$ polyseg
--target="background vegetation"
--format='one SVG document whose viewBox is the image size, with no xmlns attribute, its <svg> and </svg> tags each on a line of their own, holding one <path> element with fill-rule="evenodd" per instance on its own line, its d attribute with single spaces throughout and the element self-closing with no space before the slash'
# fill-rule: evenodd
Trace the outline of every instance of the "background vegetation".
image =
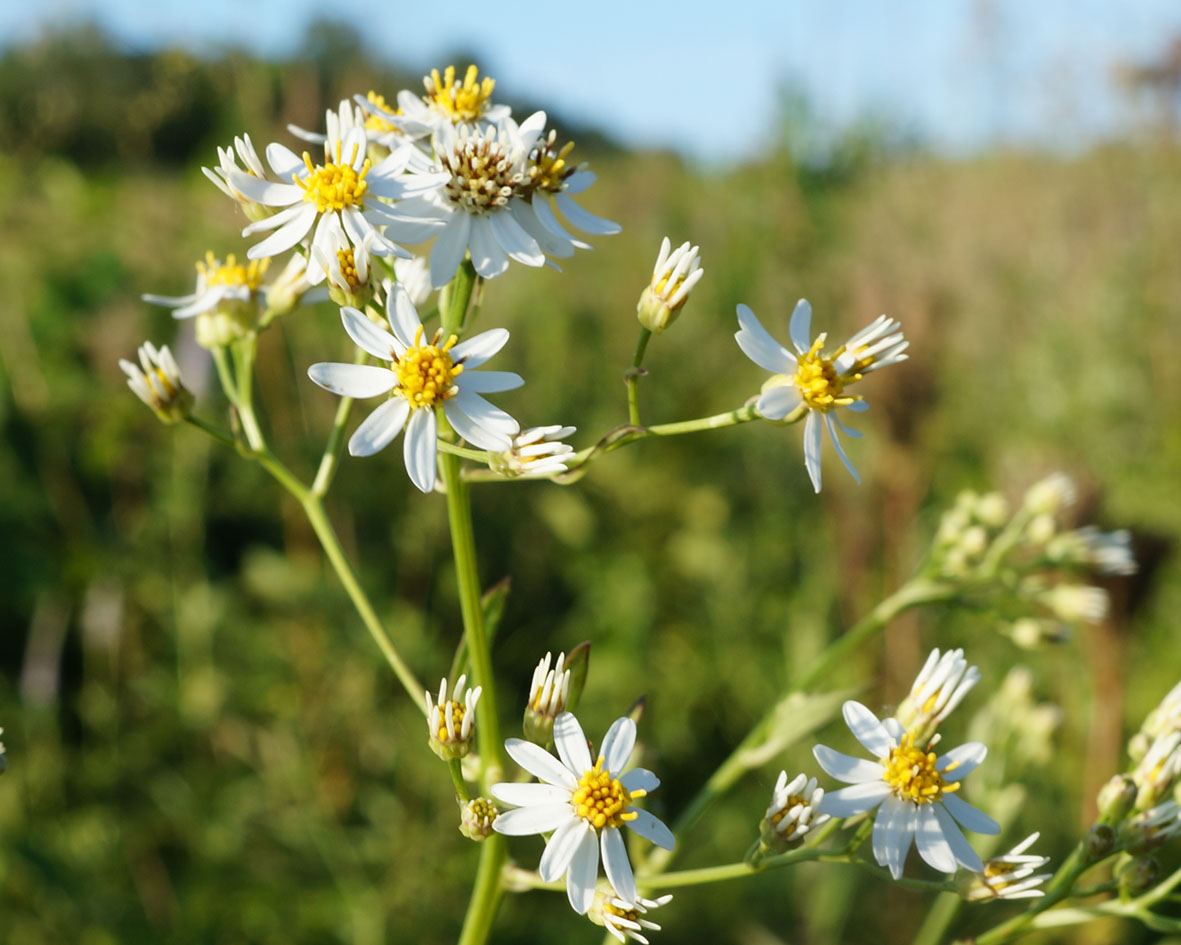
<svg viewBox="0 0 1181 945">
<path fill-rule="evenodd" d="M 808 130 L 785 108 L 781 145 L 748 165 L 705 173 L 666 153 L 622 153 L 599 134 L 572 129 L 600 177 L 586 205 L 625 226 L 556 272 L 514 269 L 490 286 L 481 320 L 513 330 L 509 358 L 529 383 L 501 401 L 525 424 L 576 422 L 580 446 L 626 418 L 622 377 L 635 341 L 634 305 L 663 234 L 700 243 L 707 274 L 678 324 L 651 344 L 641 394 L 647 419 L 681 419 L 741 404 L 763 379 L 732 342 L 735 303 L 745 301 L 782 337 L 796 297 L 812 300 L 819 325 L 842 337 L 883 311 L 902 319 L 913 359 L 869 381 L 865 439 L 851 448 L 866 482 L 856 488 L 829 454 L 824 494 L 810 494 L 797 430 L 758 424 L 683 441 L 643 443 L 609 457 L 575 487 L 486 485 L 474 495 L 485 582 L 511 574 L 514 585 L 496 649 L 506 715 L 519 712 L 533 664 L 545 651 L 595 641 L 582 717 L 593 738 L 642 694 L 646 761 L 664 779 L 652 808 L 673 817 L 801 662 L 909 574 L 941 510 L 961 488 L 1020 490 L 1044 473 L 1062 468 L 1083 485 L 1079 520 L 1135 528 L 1141 574 L 1114 582 L 1112 619 L 1059 648 L 1029 654 L 1000 638 L 988 616 L 941 610 L 899 623 L 830 683 L 877 679 L 862 698 L 877 708 L 897 702 L 927 647 L 965 645 L 986 676 L 947 735 L 957 738 L 1012 664 L 1032 667 L 1038 696 L 1063 706 L 1051 761 L 1025 778 L 1031 794 L 1009 839 L 1042 830 L 1041 851 L 1061 858 L 1088 817 L 1095 787 L 1123 762 L 1122 738 L 1180 675 L 1175 614 L 1181 609 L 1181 571 L 1172 549 L 1181 524 L 1181 321 L 1181 162 L 1173 140 L 1132 140 L 1069 159 L 1005 152 L 953 163 L 861 133 L 836 144 L 823 161 L 795 159 Z M 0 780 L 0 938 L 15 945 L 157 941 L 214 943 L 445 942 L 454 938 L 476 857 L 457 829 L 448 772 L 426 748 L 421 714 L 401 696 L 295 509 L 255 470 L 190 429 L 163 429 L 126 389 L 115 361 L 145 339 L 174 342 L 206 414 L 221 410 L 189 328 L 139 301 L 140 292 L 186 293 L 204 250 L 244 253 L 239 217 L 198 171 L 234 133 L 287 141 L 286 121 L 311 128 L 346 93 L 416 87 L 419 80 L 346 55 L 349 36 L 333 36 L 290 63 L 120 53 L 91 33 L 8 52 L 0 62 L 0 429 L 0 712 L 10 769 Z M 422 678 L 439 678 L 460 635 L 443 503 L 410 488 L 396 452 L 344 464 L 330 506 L 366 586 Z M 910 942 L 928 902 L 840 867 L 804 868 L 682 894 L 660 917 L 668 942 Z M 330 305 L 288 319 L 264 339 L 261 388 L 272 439 L 305 472 L 317 456 L 337 401 L 305 381 L 307 364 L 343 354 L 345 339 Z M 805 744 L 742 781 L 730 803 L 682 840 L 684 866 L 739 859 L 754 835 L 778 768 L 813 767 Z M 598 940 L 557 895 L 506 898 L 496 940 Z M 965 931 L 1005 914 L 1000 906 L 967 914 Z M 1096 941 L 1144 934 L 1119 925 L 1098 930 Z"/>
</svg>

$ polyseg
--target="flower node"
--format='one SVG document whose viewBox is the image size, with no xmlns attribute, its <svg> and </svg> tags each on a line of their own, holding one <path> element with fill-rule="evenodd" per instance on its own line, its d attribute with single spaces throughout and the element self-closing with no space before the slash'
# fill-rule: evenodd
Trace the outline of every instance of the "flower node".
<svg viewBox="0 0 1181 945">
<path fill-rule="evenodd" d="M 913 735 L 909 733 L 903 736 L 898 747 L 891 749 L 885 768 L 883 778 L 891 787 L 897 797 L 919 804 L 923 804 L 939 800 L 944 793 L 951 793 L 959 788 L 960 782 L 946 783 L 936 767 L 937 756 L 934 752 L 917 748 L 913 742 Z M 946 770 L 951 770 L 954 764 L 948 766 Z"/>
<path fill-rule="evenodd" d="M 624 822 L 637 818 L 636 812 L 624 813 L 624 809 L 632 799 L 643 796 L 647 791 L 628 792 L 619 780 L 603 769 L 604 758 L 600 756 L 594 767 L 586 771 L 579 780 L 577 788 L 570 798 L 576 814 L 598 829 L 605 826 L 620 827 Z"/>
<path fill-rule="evenodd" d="M 487 76 L 478 81 L 478 68 L 474 65 L 469 65 L 462 83 L 457 82 L 455 66 L 447 66 L 441 78 L 437 69 L 432 69 L 430 76 L 424 77 L 424 84 L 427 94 L 423 99 L 428 105 L 447 115 L 454 122 L 474 122 L 482 116 L 495 87 L 495 80 Z"/>
<path fill-rule="evenodd" d="M 365 178 L 371 166 L 367 158 L 358 173 L 349 163 L 340 163 L 340 146 L 338 141 L 336 161 L 330 161 L 323 165 L 313 165 L 307 151 L 303 156 L 308 173 L 306 178 L 295 177 L 295 182 L 304 190 L 303 199 L 315 205 L 318 212 L 339 211 L 351 206 L 361 206 L 369 186 Z"/>
<path fill-rule="evenodd" d="M 419 326 L 415 339 L 416 344 L 395 360 L 394 368 L 398 378 L 400 392 L 407 400 L 412 408 L 433 406 L 459 392 L 453 381 L 463 370 L 463 365 L 454 363 L 449 353 L 458 340 L 453 333 L 442 346 L 438 346 L 439 332 L 429 344 L 422 344 L 423 328 Z"/>
</svg>

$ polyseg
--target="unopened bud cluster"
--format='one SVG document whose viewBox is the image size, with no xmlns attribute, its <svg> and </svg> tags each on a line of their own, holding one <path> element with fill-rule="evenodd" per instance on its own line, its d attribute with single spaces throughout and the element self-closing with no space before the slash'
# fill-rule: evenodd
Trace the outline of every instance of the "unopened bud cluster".
<svg viewBox="0 0 1181 945">
<path fill-rule="evenodd" d="M 467 802 L 462 809 L 459 830 L 466 837 L 477 842 L 483 841 L 493 833 L 493 823 L 499 812 L 493 802 L 483 797 L 477 797 Z"/>
</svg>

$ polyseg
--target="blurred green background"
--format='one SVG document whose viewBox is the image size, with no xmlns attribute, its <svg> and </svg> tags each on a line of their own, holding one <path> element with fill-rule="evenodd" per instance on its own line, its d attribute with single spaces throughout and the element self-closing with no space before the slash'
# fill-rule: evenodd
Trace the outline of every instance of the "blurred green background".
<svg viewBox="0 0 1181 945">
<path fill-rule="evenodd" d="M 481 322 L 513 331 L 504 364 L 529 382 L 498 400 L 524 424 L 577 423 L 580 447 L 627 418 L 622 376 L 635 344 L 634 306 L 663 236 L 699 243 L 707 274 L 676 326 L 650 344 L 640 401 L 650 422 L 729 410 L 756 391 L 764 376 L 733 344 L 735 303 L 747 302 L 779 338 L 798 296 L 812 300 L 817 328 L 844 337 L 883 311 L 903 321 L 912 360 L 866 381 L 865 439 L 848 447 L 865 480 L 857 488 L 827 453 L 825 493 L 813 496 L 803 468 L 799 429 L 758 425 L 631 447 L 607 458 L 577 485 L 487 485 L 474 493 L 484 583 L 511 575 L 514 584 L 495 652 L 507 732 L 515 732 L 533 664 L 546 652 L 593 640 L 591 674 L 579 715 L 594 739 L 641 694 L 646 762 L 664 780 L 649 806 L 671 820 L 802 662 L 909 575 L 941 511 L 963 487 L 1019 492 L 1044 473 L 1064 469 L 1082 486 L 1078 521 L 1134 528 L 1141 574 L 1111 582 L 1112 618 L 1052 651 L 1019 652 L 982 616 L 939 610 L 900 621 L 830 682 L 875 681 L 862 697 L 876 709 L 897 702 L 929 646 L 965 646 L 985 677 L 947 733 L 957 739 L 1012 664 L 1032 668 L 1038 697 L 1063 707 L 1051 760 L 1022 775 L 1030 794 L 1008 839 L 1041 829 L 1039 851 L 1061 859 L 1086 821 L 1095 787 L 1124 762 L 1122 739 L 1177 679 L 1181 452 L 1181 160 L 1173 137 L 1153 133 L 1067 159 L 1002 151 L 959 161 L 930 156 L 875 128 L 849 131 L 821 160 L 798 158 L 810 117 L 785 95 L 777 146 L 744 165 L 706 172 L 669 153 L 625 153 L 592 129 L 565 127 L 600 177 L 583 204 L 625 227 L 556 271 L 515 268 L 489 286 Z M 178 349 L 205 417 L 225 409 L 189 326 L 138 300 L 141 292 L 185 294 L 204 251 L 245 253 L 239 214 L 198 172 L 235 133 L 288 142 L 287 121 L 313 129 L 343 95 L 418 86 L 419 77 L 338 53 L 344 34 L 288 62 L 121 52 L 87 31 L 8 51 L 0 61 L 0 427 L 0 718 L 10 765 L 0 780 L 0 940 L 18 945 L 160 941 L 205 943 L 450 942 L 458 930 L 476 851 L 458 832 L 449 775 L 426 746 L 421 714 L 403 696 L 330 572 L 300 511 L 260 472 L 190 428 L 164 429 L 126 389 L 116 363 L 146 338 Z M 444 503 L 410 488 L 397 451 L 344 463 L 329 502 L 333 519 L 379 611 L 423 680 L 445 673 L 460 633 Z M 910 942 L 929 902 L 843 867 L 807 867 L 683 893 L 659 915 L 662 942 Z M 348 353 L 333 307 L 328 304 L 282 321 L 263 338 L 259 386 L 272 443 L 303 475 L 311 474 L 337 401 L 306 381 L 307 364 Z M 778 769 L 814 768 L 803 744 L 741 781 L 731 800 L 681 840 L 683 867 L 736 860 L 752 841 Z M 599 940 L 556 894 L 506 897 L 494 941 Z M 1089 932 L 1092 941 L 1145 940 L 1142 930 L 1112 924 Z M 996 922 L 1009 906 L 966 913 L 961 932 Z M 532 867 L 541 844 L 521 840 L 512 851 Z M 836 725 L 825 741 L 850 749 Z"/>
</svg>

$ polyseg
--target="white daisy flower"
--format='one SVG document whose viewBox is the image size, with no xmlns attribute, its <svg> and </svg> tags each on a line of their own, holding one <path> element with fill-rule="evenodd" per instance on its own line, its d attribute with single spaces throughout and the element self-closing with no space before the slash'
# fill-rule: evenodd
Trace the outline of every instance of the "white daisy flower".
<svg viewBox="0 0 1181 945">
<path fill-rule="evenodd" d="M 650 911 L 663 906 L 672 900 L 672 894 L 667 894 L 654 900 L 639 897 L 633 902 L 628 902 L 616 896 L 604 893 L 598 893 L 594 907 L 587 915 L 596 924 L 604 926 L 611 934 L 621 942 L 625 942 L 629 938 L 644 945 L 649 945 L 649 940 L 644 936 L 643 931 L 659 931 L 661 926 L 646 917 Z"/>
<path fill-rule="evenodd" d="M 367 156 L 367 140 L 363 128 L 352 127 L 341 137 L 328 137 L 324 144 L 324 163 L 315 165 L 306 151 L 301 159 L 283 145 L 273 142 L 267 149 L 267 160 L 280 182 L 265 181 L 238 171 L 228 171 L 229 182 L 252 200 L 279 211 L 244 228 L 244 237 L 267 230 L 275 231 L 247 251 L 250 259 L 269 257 L 285 252 L 312 234 L 308 273 L 309 283 L 318 284 L 326 274 L 314 251 L 318 247 L 327 253 L 344 238 L 356 248 L 370 235 L 376 255 L 407 255 L 389 236 L 408 242 L 421 242 L 433 233 L 438 224 L 410 217 L 381 199 L 396 200 L 434 190 L 447 179 L 441 174 L 420 173 L 412 166 L 414 148 L 401 148 L 374 165 Z"/>
<path fill-rule="evenodd" d="M 224 346 L 241 337 L 252 327 L 258 312 L 258 304 L 264 293 L 263 278 L 269 266 L 270 259 L 256 260 L 241 265 L 234 254 L 228 254 L 223 264 L 210 250 L 203 262 L 196 263 L 197 279 L 195 292 L 179 297 L 146 294 L 140 296 L 144 301 L 173 308 L 173 316 L 179 319 L 197 317 L 196 335 L 199 344 L 207 348 Z"/>
<path fill-rule="evenodd" d="M 439 190 L 402 202 L 401 212 L 443 223 L 429 255 L 432 287 L 440 288 L 449 283 L 468 252 L 477 273 L 491 279 L 506 272 L 510 258 L 535 268 L 545 264 L 545 254 L 535 238 L 523 228 L 509 208 L 510 201 L 525 191 L 529 154 L 545 124 L 545 112 L 537 112 L 520 125 L 506 117 L 500 125 L 478 127 L 444 124 L 435 136 L 435 151 L 446 180 Z"/>
<path fill-rule="evenodd" d="M 1010 851 L 985 863 L 983 870 L 965 890 L 964 897 L 971 901 L 981 901 L 997 899 L 1009 900 L 1041 897 L 1045 892 L 1038 888 L 1043 882 L 1051 877 L 1050 873 L 1031 875 L 1049 863 L 1049 857 L 1025 853 L 1039 837 L 1040 832 L 1034 832 Z"/>
<path fill-rule="evenodd" d="M 961 832 L 959 825 L 978 833 L 996 834 L 1000 828 L 995 821 L 955 795 L 962 781 L 949 781 L 949 776 L 966 777 L 982 762 L 988 750 L 979 742 L 966 743 L 941 756 L 916 746 L 911 735 L 893 718 L 880 721 L 866 707 L 851 699 L 843 704 L 843 717 L 855 737 L 876 759 L 872 761 L 855 758 L 822 745 L 814 746 L 813 753 L 821 767 L 830 775 L 853 786 L 824 794 L 817 811 L 835 817 L 850 817 L 878 807 L 871 845 L 877 864 L 888 867 L 893 877 L 899 879 L 913 838 L 921 857 L 936 870 L 952 874 L 958 864 L 978 873 L 984 866 Z"/>
<path fill-rule="evenodd" d="M 568 234 L 554 208 L 575 228 L 593 235 L 613 235 L 621 231 L 619 224 L 590 213 L 576 203 L 572 196 L 586 191 L 597 178 L 585 165 L 577 166 L 568 163 L 567 159 L 574 145 L 571 141 L 559 149 L 555 147 L 556 132 L 551 130 L 537 138 L 529 154 L 523 183 L 509 205 L 515 219 L 537 242 L 546 255 L 557 258 L 569 258 L 576 249 L 591 249 L 590 244 Z"/>
<path fill-rule="evenodd" d="M 202 172 L 219 190 L 239 203 L 248 217 L 255 221 L 268 217 L 273 211 L 253 200 L 232 182 L 232 177 L 243 174 L 263 181 L 270 180 L 248 134 L 233 138 L 233 149 L 217 147 L 218 163 L 216 168 L 202 167 Z M 242 162 L 242 168 L 237 164 L 239 158 Z"/>
<path fill-rule="evenodd" d="M 425 692 L 430 747 L 444 761 L 465 757 L 469 753 L 474 735 L 476 719 L 476 708 L 483 689 L 479 686 L 465 691 L 467 676 L 462 674 L 456 681 L 450 698 L 446 697 L 448 687 L 446 677 L 441 682 L 436 702 L 429 691 Z"/>
<path fill-rule="evenodd" d="M 553 476 L 567 471 L 567 461 L 573 456 L 574 448 L 562 440 L 577 430 L 572 426 L 550 425 L 530 428 L 513 438 L 510 449 L 489 457 L 490 467 L 499 474 L 508 477 L 532 477 L 536 478 Z"/>
<path fill-rule="evenodd" d="M 183 385 L 179 368 L 167 345 L 157 349 L 148 341 L 138 348 L 139 365 L 121 358 L 118 364 L 127 376 L 128 386 L 142 402 L 149 406 L 161 421 L 171 424 L 184 419 L 191 413 L 194 397 Z"/>
<path fill-rule="evenodd" d="M 691 291 L 704 274 L 704 270 L 700 268 L 699 246 L 692 246 L 687 240 L 673 252 L 669 238 L 664 237 L 650 283 L 642 293 L 637 306 L 637 313 L 642 326 L 653 332 L 662 331 L 673 322 L 686 302 Z"/>
<path fill-rule="evenodd" d="M 818 813 L 818 807 L 824 796 L 824 790 L 818 787 L 816 779 L 799 774 L 789 782 L 785 771 L 781 771 L 773 791 L 773 795 L 760 826 L 760 832 L 764 845 L 779 852 L 799 845 L 810 830 L 828 821 L 830 816 Z"/>
<path fill-rule="evenodd" d="M 883 315 L 833 351 L 824 352 L 827 335 L 823 332 L 811 341 L 811 306 L 802 298 L 797 304 L 790 320 L 789 333 L 795 352 L 790 352 L 771 337 L 748 306 L 741 304 L 737 307 L 740 330 L 734 335 L 741 349 L 753 362 L 775 374 L 765 385 L 756 405 L 758 412 L 768 420 L 781 420 L 799 409 L 807 409 L 804 437 L 805 464 L 816 492 L 821 491 L 821 461 L 822 423 L 826 427 L 838 455 L 855 480 L 859 482 L 858 474 L 846 455 L 837 435 L 838 429 L 855 438 L 861 435 L 845 427 L 833 414 L 841 406 L 858 413 L 869 407 L 859 396 L 846 394 L 845 389 L 872 371 L 906 360 L 905 350 L 910 343 L 903 339 L 898 322 Z"/>
<path fill-rule="evenodd" d="M 496 798 L 517 808 L 499 814 L 492 827 L 505 835 L 528 835 L 552 832 L 537 870 L 543 881 L 554 882 L 565 873 L 569 901 L 577 913 L 586 914 L 594 901 L 600 849 L 607 878 L 616 894 L 627 903 L 636 903 L 638 893 L 620 827 L 625 825 L 657 845 L 671 851 L 676 843 L 669 829 L 649 812 L 630 805 L 660 784 L 653 772 L 638 767 L 623 773 L 636 741 L 636 724 L 628 717 L 616 719 L 603 739 L 597 760 L 592 763 L 588 742 L 576 718 L 567 711 L 556 718 L 553 732 L 558 758 L 528 740 L 508 739 L 505 744 L 510 757 L 542 783 L 498 783 L 490 789 Z"/>
<path fill-rule="evenodd" d="M 490 99 L 495 87 L 495 80 L 486 76 L 481 80 L 476 65 L 469 65 L 462 81 L 457 80 L 454 66 L 448 66 L 441 75 L 436 68 L 423 80 L 426 96 L 418 96 L 406 89 L 397 94 L 397 109 L 391 109 L 382 97 L 371 93 L 364 101 L 358 96 L 355 101 L 372 117 L 378 118 L 410 138 L 417 139 L 428 137 L 443 127 L 462 125 L 482 128 L 509 118 L 510 107 L 492 103 Z"/>
<path fill-rule="evenodd" d="M 961 648 L 941 653 L 937 647 L 930 654 L 907 696 L 899 706 L 895 716 L 904 729 L 913 733 L 918 742 L 930 737 L 938 726 L 956 707 L 982 677 L 977 667 L 968 665 Z"/>
<path fill-rule="evenodd" d="M 309 368 L 309 377 L 321 387 L 343 396 L 362 398 L 390 395 L 354 432 L 348 445 L 351 456 L 370 456 L 387 446 L 405 428 L 404 458 L 409 477 L 423 493 L 434 489 L 436 470 L 437 408 L 441 406 L 450 425 L 462 438 L 483 449 L 502 450 L 510 446 L 510 437 L 520 430 L 516 420 L 486 401 L 481 394 L 512 390 L 524 382 L 515 372 L 474 371 L 498 352 L 509 338 L 508 330 L 494 328 L 459 343 L 454 335 L 442 341 L 438 332 L 428 341 L 420 320 L 403 286 L 390 282 L 385 308 L 394 334 L 385 331 L 355 308 L 343 307 L 340 314 L 346 330 L 357 345 L 384 364 L 380 366 L 337 363 L 316 363 Z"/>
</svg>

